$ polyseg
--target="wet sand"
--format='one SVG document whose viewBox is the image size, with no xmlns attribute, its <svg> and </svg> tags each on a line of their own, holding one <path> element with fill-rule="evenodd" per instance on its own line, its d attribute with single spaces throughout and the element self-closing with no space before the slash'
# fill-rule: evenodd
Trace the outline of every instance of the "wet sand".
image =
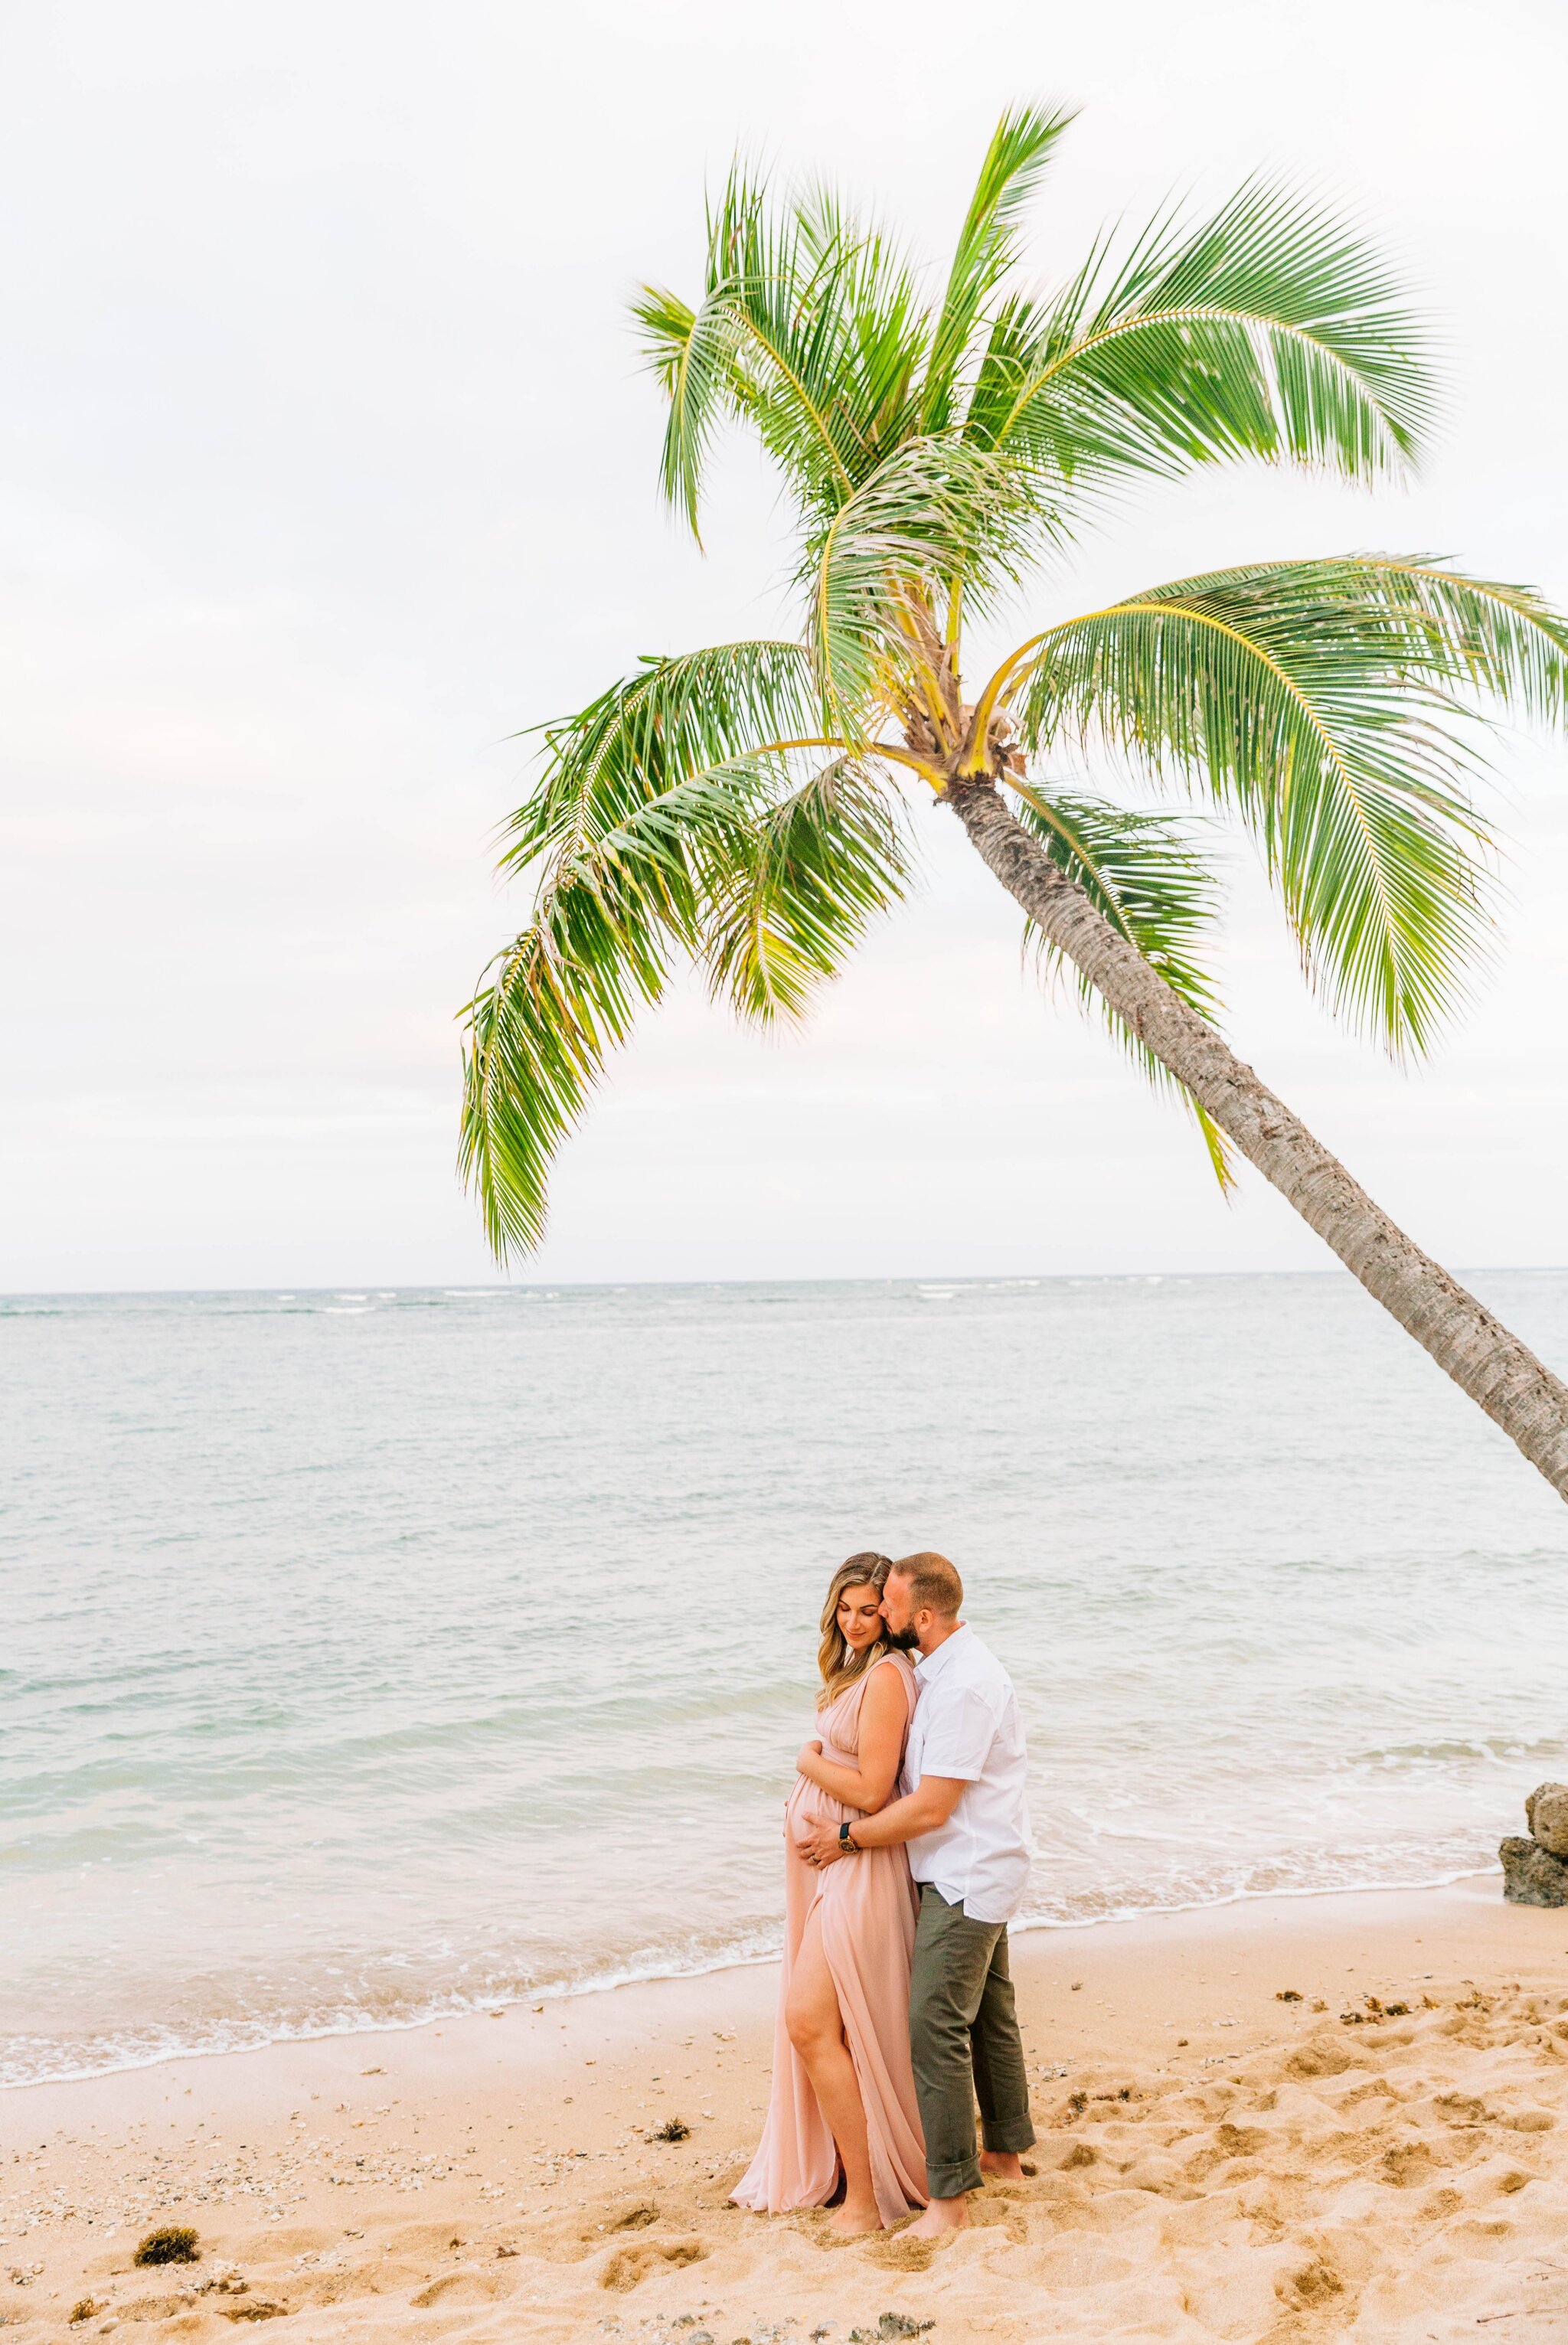
<svg viewBox="0 0 1568 2345">
<path fill-rule="evenodd" d="M 966 2340 L 1409 2339 L 1568 2337 L 1568 1913 L 1508 1908 L 1492 1879 L 1442 1890 L 1288 1899 L 1014 1938 L 1039 2138 L 1027 2181 L 979 2195 L 971 2232 L 933 2251 L 896 2233 L 844 2244 L 815 2211 L 768 2220 L 724 2203 L 755 2142 L 767 2091 L 776 1971 L 768 1965 L 380 2033 L 207 2058 L 0 2095 L 0 2319 L 15 2337 L 221 2338 L 265 2320 L 280 2340 L 495 2339 L 532 2345 L 595 2339 L 714 2345 L 929 2334 L 933 2345 Z M 199 2229 L 200 2261 L 137 2270 L 130 2253 L 148 2229 L 177 2222 Z M 690 2128 L 678 2142 L 653 2137 L 670 2118 Z"/>
</svg>

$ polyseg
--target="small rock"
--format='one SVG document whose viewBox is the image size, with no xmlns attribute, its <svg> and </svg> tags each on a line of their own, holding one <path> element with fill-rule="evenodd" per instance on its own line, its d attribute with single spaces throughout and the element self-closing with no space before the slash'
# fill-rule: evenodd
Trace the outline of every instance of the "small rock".
<svg viewBox="0 0 1568 2345">
<path fill-rule="evenodd" d="M 1551 1855 L 1560 1859 L 1568 1859 L 1568 1783 L 1548 1782 L 1538 1787 L 1528 1798 L 1525 1803 L 1528 1828 L 1534 1841 Z"/>
<path fill-rule="evenodd" d="M 1568 1862 L 1554 1855 L 1532 1838 L 1509 1837 L 1502 1842 L 1499 1852 L 1504 1876 L 1504 1894 L 1506 1902 L 1543 1907 L 1568 1907 Z"/>
</svg>

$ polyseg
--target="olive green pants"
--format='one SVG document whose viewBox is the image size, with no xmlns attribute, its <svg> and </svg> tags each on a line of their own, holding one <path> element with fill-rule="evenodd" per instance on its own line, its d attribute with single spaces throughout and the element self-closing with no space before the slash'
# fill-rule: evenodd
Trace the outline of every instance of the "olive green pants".
<svg viewBox="0 0 1568 2345">
<path fill-rule="evenodd" d="M 1009 1968 L 1006 1924 L 973 1921 L 928 1883 L 921 1885 L 921 1905 L 913 1957 L 910 2015 L 912 2069 L 925 2140 L 928 2185 L 932 2198 L 952 2198 L 980 2187 L 982 2178 L 976 2147 L 975 2104 L 978 2099 L 986 2149 L 1018 2154 L 1033 2144 L 1026 2074 Z"/>
</svg>

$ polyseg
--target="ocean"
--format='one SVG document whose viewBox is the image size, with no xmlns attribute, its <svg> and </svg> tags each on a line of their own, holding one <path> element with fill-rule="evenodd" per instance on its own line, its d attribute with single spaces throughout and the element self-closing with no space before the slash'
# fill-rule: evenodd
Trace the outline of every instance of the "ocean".
<svg viewBox="0 0 1568 2345">
<path fill-rule="evenodd" d="M 1535 1782 L 1568 1771 L 1568 1514 L 1512 1449 L 1347 1278 L 1331 1274 L 27 1297 L 0 1303 L 0 2078 L 12 2083 L 426 2017 L 766 1956 L 779 1932 L 781 1803 L 811 1717 L 818 1610 L 831 1568 L 854 1549 L 941 1548 L 965 1574 L 969 1616 L 1013 1670 L 1031 1744 L 1037 1860 L 1025 1919 L 1047 1927 L 1271 1893 L 1429 1883 L 1488 1869 Z M 1568 1272 L 1471 1274 L 1482 1296 L 1558 1368 L 1568 1371 Z"/>
</svg>

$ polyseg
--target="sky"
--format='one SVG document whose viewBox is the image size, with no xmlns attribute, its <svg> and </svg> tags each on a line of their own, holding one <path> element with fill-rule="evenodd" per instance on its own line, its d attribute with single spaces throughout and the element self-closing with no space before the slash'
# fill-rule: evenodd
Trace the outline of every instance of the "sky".
<svg viewBox="0 0 1568 2345">
<path fill-rule="evenodd" d="M 777 624 L 789 556 L 771 481 L 743 447 L 721 460 L 700 555 L 657 502 L 660 409 L 625 320 L 638 279 L 698 282 L 704 198 L 738 147 L 788 174 L 830 176 L 941 260 L 997 114 L 1023 97 L 1081 107 L 1032 231 L 1040 277 L 1064 275 L 1107 218 L 1219 199 L 1255 169 L 1315 187 L 1373 230 L 1436 322 L 1447 390 L 1439 442 L 1420 479 L 1370 495 L 1253 468 L 1151 493 L 1039 590 L 1042 620 L 1160 579 L 1246 559 L 1369 547 L 1435 552 L 1568 602 L 1568 472 L 1562 452 L 1564 34 L 1560 8 L 1526 0 L 1254 0 L 1228 8 L 1179 0 L 737 6 L 630 0 L 549 11 L 463 0 L 274 0 L 263 10 L 208 0 L 14 1 L 0 18 L 0 170 L 12 230 L 0 252 L 0 1290 L 466 1284 L 496 1276 L 454 1172 L 460 1006 L 527 907 L 494 878 L 494 831 L 527 787 L 526 729 L 581 704 L 642 656 Z M 619 1058 L 557 1172 L 548 1242 L 515 1275 L 549 1281 L 1319 1269 L 1330 1257 L 1257 1178 L 1224 1203 L 1186 1121 L 1020 965 L 1017 918 L 942 809 L 925 807 L 926 881 L 796 1033 L 740 1033 L 687 982 Z M 1220 980 L 1230 1039 L 1420 1243 L 1454 1265 L 1560 1263 L 1568 1122 L 1568 748 L 1507 737 L 1497 750 L 1495 800 L 1510 846 L 1495 954 L 1470 1007 L 1423 1066 L 1396 1069 L 1313 1002 L 1247 848 L 1234 844 Z"/>
</svg>

